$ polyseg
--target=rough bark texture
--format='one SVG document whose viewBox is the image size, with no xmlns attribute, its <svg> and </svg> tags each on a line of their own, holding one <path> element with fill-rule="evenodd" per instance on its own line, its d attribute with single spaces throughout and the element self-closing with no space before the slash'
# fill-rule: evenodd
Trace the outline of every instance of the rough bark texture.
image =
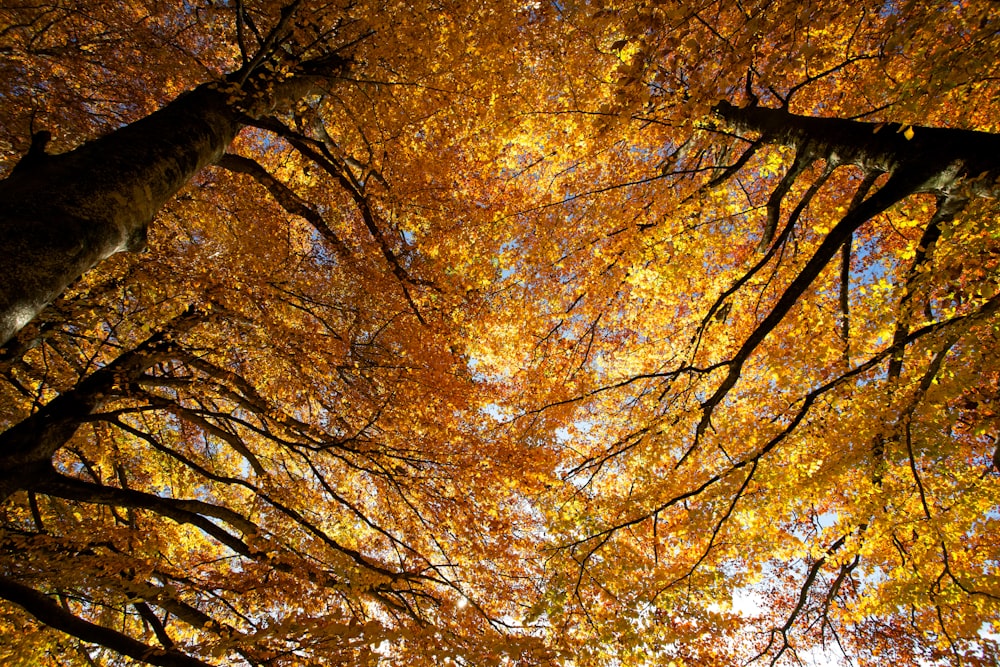
<svg viewBox="0 0 1000 667">
<path fill-rule="evenodd" d="M 34 150 L 0 185 L 0 236 L 4 248 L 3 269 L 0 273 L 0 346 L 4 343 L 78 277 L 104 259 L 121 250 L 134 250 L 144 247 L 147 227 L 160 207 L 200 170 L 220 157 L 239 129 L 237 113 L 227 104 L 224 94 L 205 84 L 149 116 L 65 154 L 49 155 Z"/>
</svg>

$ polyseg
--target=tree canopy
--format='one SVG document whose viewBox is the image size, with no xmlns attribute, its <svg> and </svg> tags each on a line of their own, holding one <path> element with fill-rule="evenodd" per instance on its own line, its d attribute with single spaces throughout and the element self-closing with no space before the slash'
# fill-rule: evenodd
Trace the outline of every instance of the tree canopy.
<svg viewBox="0 0 1000 667">
<path fill-rule="evenodd" d="M 595 665 L 994 664 L 1000 637 L 1000 239 L 996 203 L 1000 178 L 1000 5 L 984 0 L 939 3 L 775 0 L 638 2 L 282 0 L 105 3 L 63 0 L 0 7 L 0 248 L 0 633 L 0 659 L 10 665 Z"/>
</svg>

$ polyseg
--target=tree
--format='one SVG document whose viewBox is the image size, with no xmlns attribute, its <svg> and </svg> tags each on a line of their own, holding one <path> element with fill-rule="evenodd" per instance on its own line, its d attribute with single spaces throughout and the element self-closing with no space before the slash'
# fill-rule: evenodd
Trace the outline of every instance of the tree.
<svg viewBox="0 0 1000 667">
<path fill-rule="evenodd" d="M 479 664 L 702 662 L 789 662 L 831 642 L 860 663 L 989 662 L 997 619 L 996 282 L 992 197 L 999 167 L 991 116 L 995 65 L 975 55 L 995 46 L 995 11 L 989 3 L 955 3 L 946 10 L 881 3 L 778 3 L 574 4 L 317 4 L 102 8 L 99 3 L 9 10 L 3 48 L 16 77 L 59 82 L 32 92 L 7 83 L 8 144 L 33 142 L 1 186 L 6 221 L 91 218 L 111 221 L 112 240 L 72 268 L 54 249 L 78 244 L 64 231 L 40 242 L 27 264 L 54 267 L 37 305 L 55 300 L 8 344 L 3 355 L 4 431 L 3 624 L 21 637 L 8 659 L 35 663 L 143 661 L 153 664 L 440 663 Z M 68 288 L 87 267 L 142 233 L 158 206 L 146 254 L 116 254 Z M 130 86 L 138 103 L 99 101 L 113 85 Z M 156 160 L 163 152 L 186 163 L 165 180 Z M 107 136 L 70 152 L 75 137 Z M 152 141 L 130 140 L 155 124 Z M 48 130 L 60 155 L 44 152 Z M 732 601 L 757 600 L 752 614 Z"/>
<path fill-rule="evenodd" d="M 789 664 L 824 646 L 864 664 L 990 663 L 995 650 L 997 588 L 993 541 L 997 483 L 995 422 L 996 284 L 993 223 L 997 170 L 995 140 L 993 119 L 980 114 L 993 94 L 992 67 L 972 51 L 995 43 L 996 9 L 986 3 L 960 3 L 946 10 L 863 3 L 849 7 L 782 3 L 647 4 L 617 13 L 582 4 L 567 12 L 575 30 L 559 48 L 589 53 L 586 67 L 564 77 L 537 122 L 577 138 L 576 147 L 549 157 L 538 152 L 529 175 L 541 188 L 535 230 L 518 235 L 509 256 L 520 281 L 514 301 L 545 292 L 544 303 L 500 354 L 523 384 L 519 422 L 532 429 L 562 427 L 564 486 L 549 509 L 557 556 L 550 561 L 549 607 L 535 607 L 598 664 L 617 659 Z"/>
<path fill-rule="evenodd" d="M 17 313 L 37 263 L 46 283 L 26 300 L 37 306 L 64 292 L 4 349 L 3 450 L 3 635 L 21 638 L 5 647 L 4 661 L 21 664 L 140 661 L 152 664 L 439 663 L 448 657 L 479 665 L 502 659 L 545 662 L 547 651 L 523 629 L 508 627 L 533 584 L 535 523 L 520 499 L 542 480 L 519 480 L 514 470 L 545 470 L 545 452 L 516 454 L 481 421 L 490 393 L 464 363 L 457 330 L 472 311 L 455 307 L 481 277 L 440 251 L 440 264 L 413 248 L 411 237 L 445 219 L 438 180 L 445 176 L 427 145 L 446 155 L 465 140 L 455 132 L 473 100 L 493 94 L 464 31 L 472 21 L 461 6 L 336 6 L 323 3 L 139 6 L 125 10 L 83 3 L 4 10 L 11 82 L 36 78 L 50 65 L 78 68 L 56 90 L 10 87 L 21 105 L 9 127 L 55 134 L 53 155 L 31 150 L 4 182 L 6 256 L 15 263 L 3 286 Z M 497 38 L 521 29 L 517 9 L 497 7 L 475 18 Z M 142 237 L 155 212 L 146 254 L 116 254 L 64 291 L 65 284 L 134 237 Z M 104 130 L 105 136 L 70 151 L 74 137 Z M 121 105 L 93 101 L 122 87 Z M 151 60 L 149 73 L 131 66 L 140 57 Z M 526 539 L 512 546 L 501 536 L 516 532 Z M 148 116 L 157 99 L 175 99 Z"/>
</svg>

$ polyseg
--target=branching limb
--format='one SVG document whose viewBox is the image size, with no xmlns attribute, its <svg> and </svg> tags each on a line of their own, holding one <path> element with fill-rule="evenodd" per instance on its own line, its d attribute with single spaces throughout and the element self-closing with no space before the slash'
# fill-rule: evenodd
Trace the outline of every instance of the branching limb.
<svg viewBox="0 0 1000 667">
<path fill-rule="evenodd" d="M 714 177 L 701 188 L 698 191 L 699 194 L 709 189 L 716 187 L 725 182 L 741 170 L 758 151 L 761 148 L 765 145 L 763 141 L 758 140 L 751 143 L 734 163 L 724 169 L 724 171 Z"/>
<path fill-rule="evenodd" d="M 819 398 L 850 380 L 868 373 L 881 364 L 895 352 L 896 346 L 890 345 L 861 364 L 812 390 L 801 399 L 798 410 L 783 428 L 755 452 L 706 478 L 703 482 L 647 511 L 642 511 L 631 517 L 590 535 L 564 544 L 559 548 L 573 548 L 595 540 L 603 540 L 616 532 L 638 524 L 702 494 L 747 467 L 754 465 L 776 448 L 795 430 L 808 414 L 811 408 Z M 926 336 L 961 327 L 994 315 L 1000 310 L 1000 293 L 991 298 L 977 311 L 927 325 L 911 332 L 898 345 L 909 345 Z"/>
<path fill-rule="evenodd" d="M 771 630 L 768 642 L 764 649 L 755 656 L 750 662 L 754 662 L 769 653 L 774 644 L 776 637 L 780 635 L 782 643 L 773 657 L 770 664 L 774 666 L 785 652 L 792 649 L 789 637 L 789 632 L 804 609 L 808 601 L 809 594 L 821 570 L 826 563 L 827 557 L 833 554 L 843 546 L 848 536 L 844 535 L 827 549 L 825 555 L 815 560 L 810 567 L 800 589 L 798 598 L 795 605 L 789 614 L 783 626 Z"/>
<path fill-rule="evenodd" d="M 162 649 L 146 645 L 120 632 L 92 623 L 76 616 L 55 602 L 48 596 L 4 576 L 0 575 L 0 597 L 19 606 L 46 625 L 66 633 L 83 641 L 100 645 L 144 663 L 165 667 L 213 667 L 209 664 L 171 648 Z"/>
<path fill-rule="evenodd" d="M 376 216 L 365 194 L 351 171 L 350 167 L 330 154 L 322 143 L 299 134 L 274 117 L 258 120 L 248 119 L 249 123 L 266 130 L 273 132 L 285 139 L 297 150 L 333 177 L 352 198 L 369 233 L 380 249 L 383 256 L 396 277 L 413 312 L 422 324 L 426 323 L 409 290 L 408 285 L 428 284 L 411 277 L 399 258 L 386 241 L 376 221 Z"/>
<path fill-rule="evenodd" d="M 249 175 L 266 188 L 271 195 L 286 212 L 301 217 L 310 223 L 330 245 L 340 259 L 350 258 L 350 251 L 330 227 L 323 216 L 290 188 L 276 178 L 255 160 L 227 152 L 216 164 L 221 167 L 230 171 Z"/>
<path fill-rule="evenodd" d="M 257 457 L 249 448 L 245 442 L 235 433 L 227 430 L 210 421 L 204 416 L 182 406 L 173 401 L 161 399 L 154 396 L 149 396 L 153 407 L 158 407 L 199 428 L 207 434 L 211 435 L 225 442 L 245 460 L 257 476 L 262 477 L 268 473 Z"/>
<path fill-rule="evenodd" d="M 132 492 L 133 497 L 119 492 L 123 490 L 81 482 L 74 488 L 67 484 L 41 489 L 47 493 L 61 497 L 105 504 L 111 503 L 148 509 L 178 521 L 192 523 L 242 555 L 257 557 L 244 543 L 234 544 L 232 536 L 220 535 L 205 529 L 204 522 L 192 520 L 190 514 L 197 513 L 218 518 L 241 530 L 248 535 L 264 535 L 262 529 L 241 515 L 224 508 L 193 500 L 180 500 Z M 347 557 L 355 563 L 392 581 L 433 581 L 432 577 L 417 573 L 391 570 L 360 553 L 341 544 L 309 520 L 300 512 L 245 480 L 216 474 L 177 452 L 162 445 L 154 438 L 117 419 L 115 424 L 124 430 L 148 442 L 158 450 L 174 458 L 207 479 L 222 483 L 239 485 L 251 491 L 259 498 L 273 507 L 333 550 Z M 350 510 L 370 525 L 412 552 L 417 552 L 380 528 L 353 505 L 348 504 Z M 334 500 L 346 502 L 338 495 L 334 494 Z M 215 524 L 208 523 L 219 531 Z M 62 478 L 76 482 L 72 478 Z"/>
<path fill-rule="evenodd" d="M 839 302 L 841 317 L 841 335 L 844 345 L 843 356 L 846 368 L 850 366 L 850 275 L 852 256 L 853 234 L 852 232 L 845 241 L 841 249 L 840 285 Z M 863 201 L 881 173 L 875 170 L 869 170 L 865 174 L 854 195 L 848 209 L 853 210 Z"/>
<path fill-rule="evenodd" d="M 289 25 L 297 7 L 301 4 L 301 0 L 292 0 L 294 1 L 282 8 L 279 20 L 263 40 L 254 56 L 235 73 L 229 76 L 241 86 L 245 84 L 250 76 L 255 73 L 258 67 L 272 57 L 275 52 L 288 37 L 290 33 Z"/>
<path fill-rule="evenodd" d="M 200 310 L 192 307 L 172 319 L 162 330 L 82 380 L 72 389 L 60 395 L 20 422 L 0 434 L 0 499 L 18 489 L 29 488 L 38 476 L 44 476 L 49 468 L 51 457 L 69 441 L 86 418 L 102 406 L 112 392 L 121 382 L 136 378 L 148 368 L 171 357 L 175 349 L 172 339 L 185 333 L 202 321 L 205 316 Z"/>
<path fill-rule="evenodd" d="M 816 157 L 807 145 L 798 147 L 793 163 L 777 185 L 772 191 L 766 205 L 767 215 L 766 225 L 757 247 L 758 252 L 763 252 L 769 247 L 775 235 L 780 217 L 780 209 L 782 200 L 794 183 L 811 164 L 815 161 Z"/>
<path fill-rule="evenodd" d="M 175 644 L 167 632 L 163 624 L 146 602 L 137 601 L 132 603 L 133 609 L 134 607 L 140 616 L 151 628 L 164 649 L 169 650 L 174 648 Z"/>
<path fill-rule="evenodd" d="M 759 465 L 760 458 L 753 459 L 740 487 L 731 499 L 726 510 L 713 527 L 709 540 L 699 557 L 687 571 L 661 588 L 653 597 L 654 599 L 670 588 L 692 576 L 710 554 L 723 527 L 731 516 L 738 502 L 744 495 Z M 658 511 L 653 516 L 653 520 L 657 521 Z"/>
<path fill-rule="evenodd" d="M 776 240 L 762 257 L 736 281 L 719 296 L 702 321 L 695 337 L 691 359 L 696 355 L 705 331 L 711 320 L 722 307 L 724 302 L 750 281 L 756 274 L 768 264 L 790 235 L 802 213 L 812 200 L 815 195 L 826 182 L 838 163 L 829 159 L 823 173 L 812 183 L 790 215 L 786 224 Z"/>
<path fill-rule="evenodd" d="M 899 310 L 894 331 L 894 340 L 904 337 L 909 327 L 909 322 L 913 312 L 913 297 L 915 293 L 915 285 L 921 274 L 921 268 L 928 261 L 941 234 L 941 226 L 951 221 L 966 206 L 967 200 L 957 197 L 939 196 L 936 209 L 918 242 L 913 261 L 904 279 L 903 294 L 900 299 Z M 891 384 L 898 380 L 902 371 L 903 357 L 902 349 L 890 361 L 888 371 L 888 379 Z"/>
<path fill-rule="evenodd" d="M 697 427 L 692 445 L 679 461 L 678 466 L 696 449 L 702 436 L 710 424 L 713 411 L 723 400 L 738 380 L 744 365 L 754 351 L 783 319 L 828 263 L 833 256 L 856 229 L 876 215 L 913 193 L 917 183 L 923 183 L 927 175 L 920 170 L 900 169 L 891 176 L 885 185 L 855 208 L 847 212 L 822 241 L 806 264 L 794 278 L 777 301 L 770 312 L 754 329 L 728 364 L 728 373 L 712 396 L 702 403 L 703 416 Z"/>
<path fill-rule="evenodd" d="M 889 361 L 887 373 L 887 384 L 889 395 L 886 400 L 891 402 L 901 376 L 905 351 L 905 346 L 896 345 L 896 341 L 904 339 L 908 331 L 913 312 L 913 298 L 916 291 L 916 283 L 921 275 L 921 268 L 928 261 L 941 233 L 941 225 L 951 221 L 965 206 L 967 200 L 957 197 L 939 196 L 935 212 L 919 240 L 913 262 L 905 277 L 893 334 L 895 352 Z M 876 484 L 881 482 L 887 445 L 897 440 L 899 435 L 898 431 L 890 437 L 879 435 L 874 438 L 872 444 L 872 476 Z"/>
<path fill-rule="evenodd" d="M 231 509 L 199 500 L 163 497 L 135 490 L 107 486 L 66 476 L 53 470 L 44 480 L 35 486 L 36 490 L 47 495 L 96 504 L 149 510 L 172 519 L 180 523 L 192 523 L 242 555 L 250 550 L 232 535 L 222 530 L 214 523 L 202 517 L 211 517 L 225 522 L 247 535 L 257 535 L 262 532 L 253 522 Z"/>
<path fill-rule="evenodd" d="M 860 555 L 856 554 L 851 562 L 842 564 L 834 581 L 831 585 L 824 601 L 823 610 L 821 614 L 821 621 L 823 630 L 829 628 L 838 639 L 839 645 L 839 638 L 836 632 L 833 628 L 829 616 L 829 610 L 839 593 L 840 589 L 847 578 L 860 562 Z"/>
<path fill-rule="evenodd" d="M 840 63 L 818 73 L 807 77 L 789 89 L 785 96 L 781 100 L 783 109 L 788 109 L 792 97 L 798 92 L 807 86 L 826 77 L 836 73 L 854 63 L 866 60 L 877 59 L 878 55 L 861 55 L 849 57 Z"/>
<path fill-rule="evenodd" d="M 245 4 L 243 0 L 237 0 L 235 4 L 235 10 L 237 41 L 241 55 L 242 65 L 247 65 L 250 60 L 249 52 L 246 43 L 245 29 L 249 29 L 255 38 L 258 46 L 261 47 L 264 43 L 264 39 L 258 30 L 253 20 L 247 11 Z"/>
</svg>

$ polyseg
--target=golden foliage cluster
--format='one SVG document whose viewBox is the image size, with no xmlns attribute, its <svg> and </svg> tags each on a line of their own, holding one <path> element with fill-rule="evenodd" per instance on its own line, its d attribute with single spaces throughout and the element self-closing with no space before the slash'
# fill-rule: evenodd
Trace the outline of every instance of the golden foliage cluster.
<svg viewBox="0 0 1000 667">
<path fill-rule="evenodd" d="M 1000 627 L 999 258 L 992 171 L 964 175 L 933 192 L 916 184 L 853 227 L 808 281 L 802 278 L 857 208 L 856 191 L 890 191 L 894 174 L 839 158 L 832 149 L 727 124 L 712 112 L 720 101 L 784 114 L 865 121 L 919 144 L 928 125 L 988 133 L 996 130 L 1000 9 L 983 0 L 947 3 L 756 0 L 729 2 L 204 1 L 111 3 L 61 0 L 0 8 L 0 149 L 11 169 L 36 131 L 51 129 L 57 153 L 136 120 L 200 84 L 252 69 L 270 89 L 332 52 L 351 64 L 269 118 L 250 120 L 227 151 L 238 157 L 204 170 L 157 214 L 146 253 L 116 255 L 73 285 L 0 354 L 0 422 L 11 429 L 107 375 L 38 483 L 27 480 L 0 511 L 0 661 L 14 665 L 104 664 L 613 665 L 783 664 L 848 656 L 857 665 L 994 664 Z"/>
</svg>

